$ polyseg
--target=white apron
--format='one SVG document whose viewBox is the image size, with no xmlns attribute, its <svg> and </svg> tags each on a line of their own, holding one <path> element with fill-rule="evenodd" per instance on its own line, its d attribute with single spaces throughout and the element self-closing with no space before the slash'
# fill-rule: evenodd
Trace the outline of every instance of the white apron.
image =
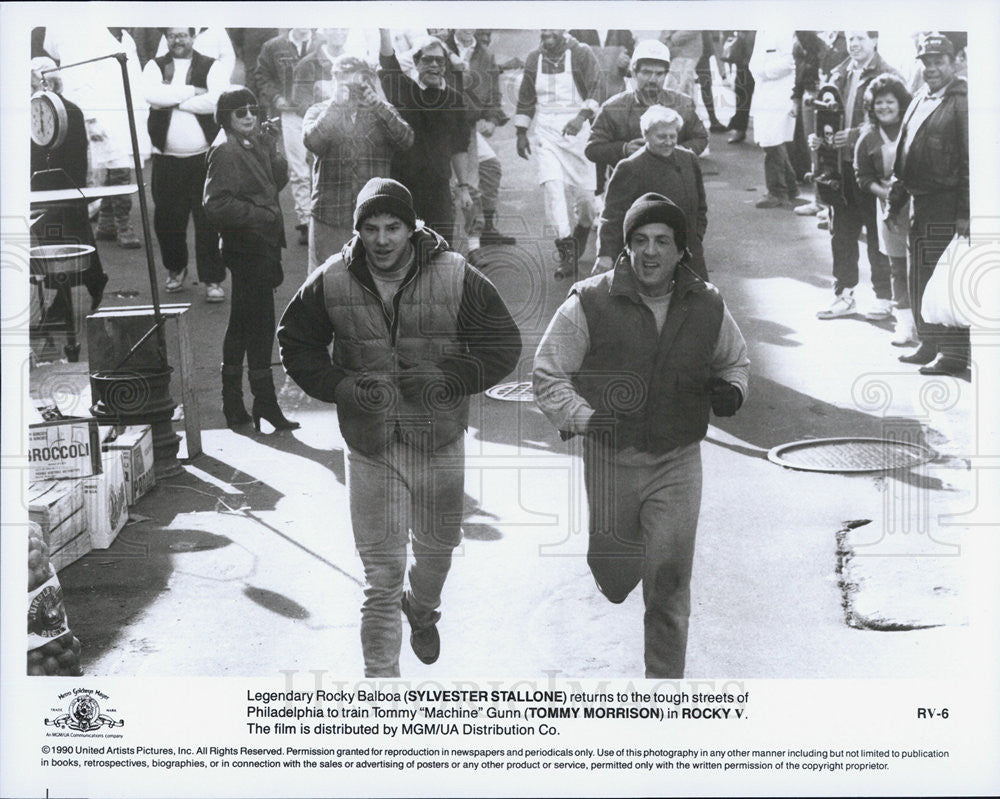
<svg viewBox="0 0 1000 799">
<path fill-rule="evenodd" d="M 566 124 L 576 116 L 584 101 L 578 91 L 573 78 L 571 49 L 565 50 L 564 69 L 562 73 L 546 74 L 542 72 L 543 56 L 539 57 L 536 79 L 536 99 L 535 132 L 538 138 L 538 170 L 540 183 L 556 180 L 593 192 L 596 188 L 596 171 L 593 163 L 585 157 L 584 150 L 590 133 L 590 122 L 585 122 L 578 134 L 573 137 L 563 135 L 562 131 Z"/>
<path fill-rule="evenodd" d="M 887 228 L 884 218 L 887 202 L 881 198 L 877 198 L 878 206 L 877 226 L 880 252 L 888 256 L 902 258 L 907 256 L 907 244 L 909 225 L 908 213 L 900 213 L 895 216 L 903 228 L 898 232 L 892 232 Z M 897 144 L 895 140 L 890 139 L 880 127 L 879 132 L 882 139 L 881 155 L 884 175 L 892 175 L 896 154 Z M 881 181 L 883 186 L 888 187 L 890 179 L 886 178 Z"/>
</svg>

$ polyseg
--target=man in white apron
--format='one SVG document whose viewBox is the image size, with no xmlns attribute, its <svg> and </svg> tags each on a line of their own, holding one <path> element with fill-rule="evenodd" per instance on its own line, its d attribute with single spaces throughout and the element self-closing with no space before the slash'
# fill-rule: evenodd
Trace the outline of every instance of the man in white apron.
<svg viewBox="0 0 1000 799">
<path fill-rule="evenodd" d="M 537 160 L 540 183 L 544 193 L 547 228 L 554 231 L 560 264 L 555 273 L 557 279 L 576 275 L 578 259 L 585 249 L 595 214 L 596 175 L 593 166 L 584 153 L 589 134 L 590 124 L 604 98 L 598 60 L 589 46 L 580 43 L 561 30 L 541 30 L 541 48 L 531 52 L 526 60 L 514 122 L 517 133 L 517 153 L 526 160 L 531 153 L 527 132 L 534 118 L 534 132 L 537 138 Z"/>
</svg>

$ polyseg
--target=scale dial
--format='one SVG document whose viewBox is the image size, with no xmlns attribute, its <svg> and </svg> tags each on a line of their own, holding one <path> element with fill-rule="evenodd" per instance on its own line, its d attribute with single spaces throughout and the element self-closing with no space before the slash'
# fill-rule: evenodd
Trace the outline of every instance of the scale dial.
<svg viewBox="0 0 1000 799">
<path fill-rule="evenodd" d="M 38 91 L 31 98 L 31 139 L 40 146 L 51 149 L 61 146 L 66 139 L 68 124 L 66 107 L 59 95 L 49 91 Z"/>
</svg>

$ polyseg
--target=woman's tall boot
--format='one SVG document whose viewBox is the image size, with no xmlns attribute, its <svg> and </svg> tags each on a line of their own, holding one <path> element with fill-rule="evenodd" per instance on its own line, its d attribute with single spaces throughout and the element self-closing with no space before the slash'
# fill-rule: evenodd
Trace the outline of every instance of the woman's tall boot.
<svg viewBox="0 0 1000 799">
<path fill-rule="evenodd" d="M 252 409 L 252 420 L 256 430 L 260 432 L 260 419 L 265 419 L 277 430 L 290 430 L 300 428 L 300 423 L 286 419 L 278 405 L 270 367 L 262 369 L 249 369 L 248 374 L 251 388 L 254 398 Z"/>
<path fill-rule="evenodd" d="M 223 411 L 227 426 L 233 428 L 249 424 L 251 419 L 244 406 L 242 384 L 243 370 L 242 365 L 232 365 L 222 364 L 221 370 L 222 380 L 222 389 Z"/>
</svg>

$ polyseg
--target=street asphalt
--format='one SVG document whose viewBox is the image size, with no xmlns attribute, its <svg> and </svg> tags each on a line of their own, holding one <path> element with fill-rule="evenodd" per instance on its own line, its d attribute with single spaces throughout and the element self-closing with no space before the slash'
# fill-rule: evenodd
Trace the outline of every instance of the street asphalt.
<svg viewBox="0 0 1000 799">
<path fill-rule="evenodd" d="M 975 453 L 976 384 L 952 378 L 929 378 L 898 362 L 889 324 L 853 317 L 821 322 L 814 314 L 832 298 L 829 237 L 812 218 L 753 207 L 763 193 L 763 154 L 753 143 L 727 144 L 725 134 L 714 134 L 703 165 L 710 209 L 705 251 L 711 274 L 748 341 L 752 363 L 751 396 L 735 418 L 714 419 L 703 448 L 704 492 L 695 561 L 687 674 L 690 678 L 939 677 L 951 674 L 979 635 L 965 574 L 977 545 Z M 206 304 L 203 286 L 190 286 L 169 300 L 190 302 L 204 452 L 138 502 L 113 547 L 89 554 L 59 573 L 73 630 L 83 643 L 83 672 L 94 675 L 271 676 L 287 670 L 320 671 L 353 680 L 362 676 L 358 633 L 363 573 L 353 545 L 346 495 L 345 454 L 333 407 L 309 399 L 276 368 L 282 406 L 303 427 L 291 433 L 228 431 L 221 415 L 218 369 L 229 304 Z M 638 590 L 622 605 L 611 605 L 596 590 L 585 563 L 586 517 L 579 441 L 563 442 L 533 404 L 476 397 L 467 439 L 465 538 L 445 587 L 439 663 L 423 666 L 404 644 L 401 668 L 405 678 L 524 677 L 641 677 L 642 673 L 642 599 Z M 517 159 L 510 125 L 493 137 L 505 169 L 499 226 L 519 244 L 486 252 L 483 270 L 498 285 L 522 329 L 526 348 L 513 381 L 530 381 L 531 354 L 569 284 L 553 280 L 553 236 L 546 234 L 534 165 Z M 931 448 L 932 460 L 917 467 L 865 474 L 819 473 L 785 468 L 767 460 L 770 448 L 797 440 L 840 437 L 901 437 Z M 86 357 L 71 365 L 33 338 L 32 395 L 59 395 L 64 414 L 85 413 L 90 403 Z M 105 307 L 151 302 L 143 251 L 99 243 L 109 278 Z M 275 296 L 279 312 L 305 275 L 305 248 L 296 244 L 290 212 L 284 283 Z M 872 300 L 864 254 L 858 305 Z"/>
</svg>

